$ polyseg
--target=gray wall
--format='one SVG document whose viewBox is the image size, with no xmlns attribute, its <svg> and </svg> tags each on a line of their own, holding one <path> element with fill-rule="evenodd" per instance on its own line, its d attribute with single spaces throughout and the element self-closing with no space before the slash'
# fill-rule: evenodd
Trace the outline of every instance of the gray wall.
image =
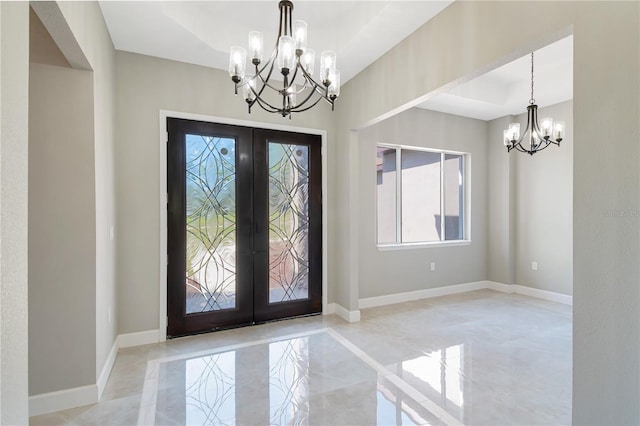
<svg viewBox="0 0 640 426">
<path fill-rule="evenodd" d="M 487 252 L 486 247 L 486 182 L 487 178 L 486 137 L 486 122 L 417 108 L 413 108 L 365 129 L 359 132 L 359 154 L 360 164 L 358 184 L 359 200 L 359 260 L 360 298 L 364 298 L 470 282 L 486 279 Z M 376 211 L 376 147 L 378 143 L 395 144 L 465 152 L 470 154 L 471 188 L 467 188 L 471 194 L 471 244 L 462 246 L 417 248 L 387 251 L 379 251 L 376 244 L 376 215 L 371 213 Z M 430 271 L 430 262 L 436 262 L 436 271 Z"/>
<path fill-rule="evenodd" d="M 533 156 L 512 153 L 516 158 L 515 200 L 516 222 L 516 279 L 515 284 L 571 295 L 573 291 L 573 115 L 572 102 L 570 101 L 538 110 L 540 119 L 548 116 L 566 122 L 566 136 L 559 147 L 552 146 Z M 526 123 L 526 113 L 517 117 L 523 130 Z M 538 271 L 533 271 L 531 267 L 532 260 L 538 262 Z M 501 141 L 500 136 L 493 141 Z M 507 155 L 504 147 L 502 155 Z"/>
<path fill-rule="evenodd" d="M 94 278 L 95 292 L 95 310 L 93 314 L 95 326 L 95 372 L 96 380 L 102 371 L 117 334 L 116 313 L 118 309 L 116 298 L 116 284 L 115 241 L 110 239 L 110 228 L 115 226 L 115 170 L 113 153 L 114 149 L 115 117 L 115 51 L 99 6 L 97 2 L 67 2 L 56 2 L 80 49 L 79 53 L 84 55 L 93 73 L 93 97 L 94 127 L 93 131 L 95 179 L 95 263 L 96 272 Z"/>
<path fill-rule="evenodd" d="M 93 326 L 91 341 L 92 350 L 83 354 L 82 364 L 91 363 L 91 384 L 96 383 L 106 363 L 108 355 L 115 342 L 116 326 L 115 243 L 109 239 L 109 230 L 115 223 L 115 207 L 113 149 L 114 115 L 114 49 L 97 2 L 33 2 L 32 7 L 67 61 L 76 69 L 87 70 L 91 77 L 91 110 L 92 115 L 90 135 L 84 140 L 91 148 L 91 158 L 84 158 L 91 170 L 91 182 L 94 187 L 92 192 L 79 194 L 77 202 L 84 206 L 93 205 L 92 218 L 84 218 L 85 222 L 91 220 L 95 223 L 91 229 L 93 247 L 88 249 L 92 257 L 90 262 L 93 272 L 92 278 L 84 283 L 92 294 L 91 309 L 73 317 L 74 322 Z M 32 395 L 43 389 L 63 390 L 72 382 L 85 381 L 84 372 L 75 371 L 78 377 L 52 380 L 45 377 L 36 379 L 48 384 L 30 390 Z M 83 243 L 69 242 L 69 246 L 62 246 L 58 250 L 73 252 L 86 248 Z M 49 355 L 54 358 L 67 358 L 67 350 L 64 345 L 58 345 L 55 351 Z M 61 311 L 58 318 L 52 317 L 50 321 L 61 325 L 70 320 Z M 83 130 L 85 123 L 72 122 L 70 126 Z M 64 288 L 67 284 L 63 281 L 54 283 Z M 68 358 L 65 363 L 73 364 L 74 359 Z"/>
<path fill-rule="evenodd" d="M 28 424 L 28 316 L 27 266 L 28 162 L 28 138 L 29 12 L 28 2 L 0 2 L 0 224 L 0 424 Z"/>
<path fill-rule="evenodd" d="M 328 192 L 329 202 L 329 223 L 336 219 L 331 207 L 334 203 L 333 132 L 331 121 L 342 109 L 338 100 L 335 113 L 326 105 L 322 104 L 310 111 L 287 120 L 273 114 L 267 114 L 256 108 L 249 116 L 242 98 L 234 96 L 232 83 L 226 72 L 168 60 L 124 52 L 117 52 L 117 138 L 116 152 L 118 228 L 117 237 L 119 300 L 119 334 L 158 329 L 159 312 L 160 262 L 160 184 L 159 180 L 160 160 L 160 149 L 165 149 L 165 144 L 160 144 L 159 125 L 159 111 L 166 110 L 326 130 L 328 134 L 329 154 Z M 329 249 L 329 298 L 333 297 L 332 258 L 334 251 Z M 329 226 L 329 247 L 333 247 L 333 229 Z"/>
<path fill-rule="evenodd" d="M 487 259 L 487 280 L 505 284 L 516 284 L 514 253 L 516 253 L 516 228 L 515 192 L 516 166 L 517 154 L 506 155 L 504 144 L 500 143 L 503 130 L 507 128 L 508 124 L 514 121 L 516 117 L 509 116 L 487 122 L 488 141 L 487 146 L 488 171 L 487 206 L 488 210 L 487 219 L 487 245 L 489 255 Z"/>
<path fill-rule="evenodd" d="M 509 155 L 502 143 L 503 131 L 512 122 L 519 122 L 523 131 L 526 124 L 526 114 L 500 118 L 487 123 L 489 151 L 488 210 L 488 279 L 500 283 L 521 285 L 568 295 L 572 295 L 573 286 L 573 102 L 569 101 L 539 109 L 539 118 L 549 117 L 566 123 L 566 134 L 560 148 L 552 146 L 533 156 L 512 151 Z M 538 263 L 538 271 L 533 271 L 531 267 L 532 260 Z"/>
<path fill-rule="evenodd" d="M 93 89 L 91 72 L 31 63 L 30 68 L 29 129 L 29 392 L 34 395 L 95 383 L 95 205 L 93 123 Z"/>
<path fill-rule="evenodd" d="M 638 216 L 639 200 L 639 83 L 640 36 L 638 23 L 640 5 L 636 2 L 455 2 L 343 86 L 341 98 L 342 113 L 336 119 L 336 144 L 343 148 L 336 170 L 340 186 L 337 231 L 341 237 L 336 244 L 336 302 L 351 309 L 357 309 L 359 293 L 358 225 L 359 169 L 362 165 L 352 132 L 416 104 L 432 94 L 483 73 L 574 32 L 574 136 L 581 149 L 574 151 L 573 243 L 574 249 L 574 300 L 573 422 L 577 424 L 636 424 L 640 422 L 640 273 L 638 266 L 640 248 Z M 630 213 L 621 217 L 608 216 L 602 213 L 612 209 Z M 610 141 L 615 141 L 615 149 L 606 149 Z M 527 17 L 527 25 L 523 25 L 522 17 Z"/>
<path fill-rule="evenodd" d="M 61 67 L 71 68 L 71 66 L 56 44 L 38 16 L 30 6 L 29 11 L 29 63 L 35 63 L 53 65 Z"/>
<path fill-rule="evenodd" d="M 573 421 L 577 424 L 607 423 L 612 424 L 640 424 L 640 252 L 638 212 L 640 208 L 639 185 L 640 95 L 640 3 L 599 2 L 577 16 L 574 32 L 574 138 L 579 148 L 574 151 L 574 288 Z M 604 213 L 611 210 L 631 213 L 621 217 L 611 217 Z"/>
</svg>

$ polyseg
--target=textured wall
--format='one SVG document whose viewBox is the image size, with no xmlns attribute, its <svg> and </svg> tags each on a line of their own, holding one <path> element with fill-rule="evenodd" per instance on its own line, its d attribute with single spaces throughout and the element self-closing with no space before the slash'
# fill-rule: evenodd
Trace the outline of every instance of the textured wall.
<svg viewBox="0 0 640 426">
<path fill-rule="evenodd" d="M 574 31 L 574 175 L 573 209 L 574 213 L 574 306 L 573 421 L 577 424 L 640 424 L 640 280 L 639 207 L 640 105 L 639 100 L 640 80 L 640 3 L 597 2 L 577 16 Z M 608 215 L 611 210 L 622 215 Z"/>
<path fill-rule="evenodd" d="M 27 335 L 27 293 L 27 248 L 28 128 L 29 6 L 27 2 L 0 2 L 0 424 L 28 424 Z"/>
</svg>

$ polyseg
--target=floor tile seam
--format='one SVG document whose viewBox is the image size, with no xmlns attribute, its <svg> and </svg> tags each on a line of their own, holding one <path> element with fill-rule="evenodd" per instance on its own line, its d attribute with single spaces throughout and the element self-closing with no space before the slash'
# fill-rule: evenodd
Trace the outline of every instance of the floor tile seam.
<svg viewBox="0 0 640 426">
<path fill-rule="evenodd" d="M 333 329 L 329 328 L 327 332 L 331 336 L 361 359 L 364 362 L 412 398 L 424 408 L 441 420 L 450 425 L 463 426 L 462 422 L 455 418 L 449 413 L 401 378 L 378 362 L 339 333 Z"/>
<path fill-rule="evenodd" d="M 159 382 L 159 362 L 155 360 L 150 360 L 147 364 L 147 372 L 146 370 L 138 413 L 137 425 L 139 426 L 155 424 L 155 415 Z"/>
<path fill-rule="evenodd" d="M 157 397 L 160 390 L 157 380 L 148 380 L 148 387 L 146 382 L 145 385 L 148 391 L 143 390 L 141 394 L 140 407 L 157 404 Z"/>
<path fill-rule="evenodd" d="M 152 404 L 154 405 L 141 406 L 138 415 L 137 426 L 155 426 L 155 420 L 156 404 Z"/>
</svg>

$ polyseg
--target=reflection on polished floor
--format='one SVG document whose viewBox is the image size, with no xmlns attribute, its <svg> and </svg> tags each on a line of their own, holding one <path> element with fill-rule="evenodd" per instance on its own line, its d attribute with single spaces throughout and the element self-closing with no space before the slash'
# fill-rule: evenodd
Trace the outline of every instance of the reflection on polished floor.
<svg viewBox="0 0 640 426">
<path fill-rule="evenodd" d="M 362 310 L 362 322 L 349 324 L 333 316 L 303 318 L 173 340 L 165 343 L 121 350 L 101 402 L 95 405 L 31 418 L 31 424 L 198 425 L 244 425 L 317 424 L 321 425 L 464 424 L 493 425 L 569 424 L 571 419 L 571 307 L 525 297 L 484 290 L 476 292 Z"/>
</svg>

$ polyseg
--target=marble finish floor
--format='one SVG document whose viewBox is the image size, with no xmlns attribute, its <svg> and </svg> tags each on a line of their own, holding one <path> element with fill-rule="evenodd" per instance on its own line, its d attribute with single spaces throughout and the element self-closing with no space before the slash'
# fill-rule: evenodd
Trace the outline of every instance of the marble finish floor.
<svg viewBox="0 0 640 426">
<path fill-rule="evenodd" d="M 120 350 L 100 404 L 30 418 L 31 425 L 181 425 L 185 424 L 248 425 L 311 424 L 326 425 L 459 424 L 478 425 L 558 425 L 571 423 L 572 307 L 517 295 L 482 290 L 468 293 L 361 310 L 361 322 L 350 324 L 333 315 L 302 318 L 172 340 L 163 343 Z"/>
</svg>

